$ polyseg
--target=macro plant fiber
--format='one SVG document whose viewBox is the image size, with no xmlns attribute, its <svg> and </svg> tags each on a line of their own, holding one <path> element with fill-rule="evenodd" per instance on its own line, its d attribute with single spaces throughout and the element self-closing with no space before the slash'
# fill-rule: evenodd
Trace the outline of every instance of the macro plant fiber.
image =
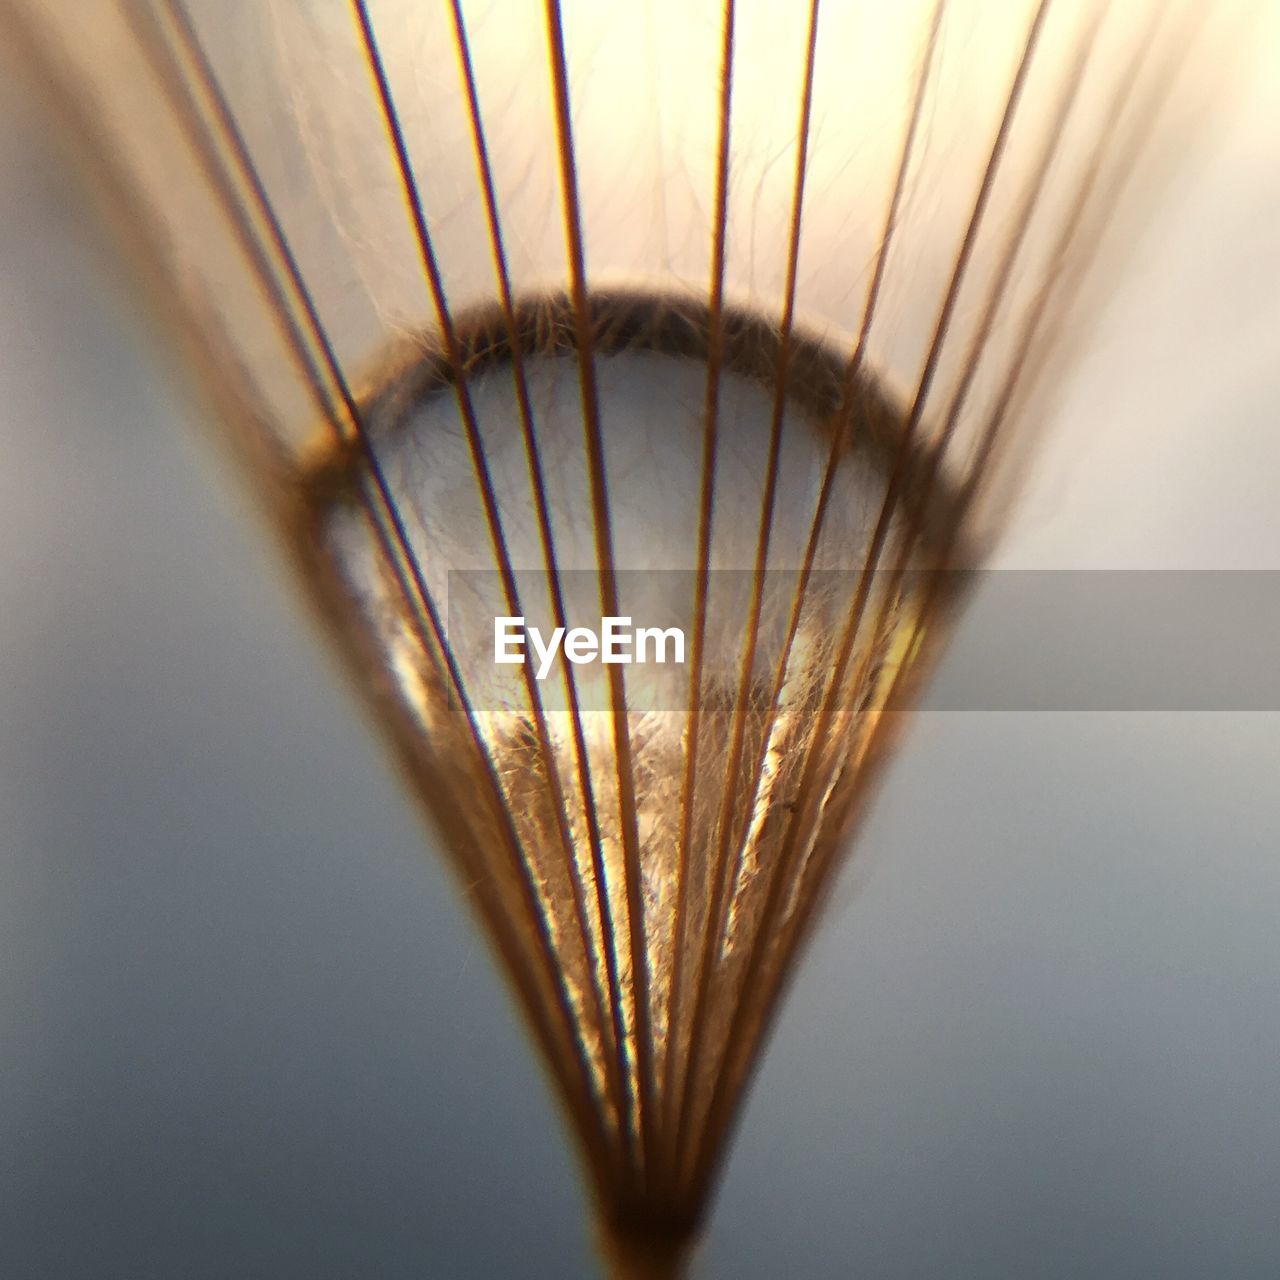
<svg viewBox="0 0 1280 1280">
<path fill-rule="evenodd" d="M 1241 30 L 1238 6 L 1187 3 L 769 3 L 395 3 L 226 5 L 165 0 L 96 0 L 68 9 L 2 0 L 17 60 L 83 157 L 152 297 L 188 356 L 320 619 L 337 644 L 499 955 L 579 1146 L 611 1264 L 620 1276 L 678 1275 L 702 1226 L 746 1087 L 787 984 L 911 698 L 940 649 L 956 604 L 941 571 L 981 563 L 1109 267 L 1209 105 Z M 541 689 L 531 673 L 496 696 L 488 672 L 448 635 L 452 575 L 494 569 L 492 612 L 519 615 L 532 597 L 563 625 L 570 572 L 590 571 L 603 616 L 625 612 L 624 573 L 681 568 L 695 584 L 681 609 L 692 643 L 678 701 L 615 667 Z M 724 569 L 746 576 L 743 592 L 720 590 Z"/>
</svg>

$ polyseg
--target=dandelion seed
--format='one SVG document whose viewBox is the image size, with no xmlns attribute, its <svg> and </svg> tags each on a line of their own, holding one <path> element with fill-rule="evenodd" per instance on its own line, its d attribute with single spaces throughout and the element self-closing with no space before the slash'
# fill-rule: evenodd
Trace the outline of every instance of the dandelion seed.
<svg viewBox="0 0 1280 1280">
<path fill-rule="evenodd" d="M 581 1146 L 612 1257 L 621 1274 L 677 1274 L 702 1221 L 733 1120 L 786 981 L 912 692 L 927 672 L 956 601 L 945 570 L 977 562 L 1019 442 L 1040 419 L 1106 234 L 1144 177 L 1207 6 L 936 2 L 868 7 L 845 0 L 502 4 L 213 5 L 175 0 L 101 0 L 50 13 L 31 0 L 0 6 L 35 83 L 83 148 L 159 305 L 198 364 L 237 450 L 499 951 Z M 645 665 L 493 662 L 494 621 L 531 618 L 562 642 L 585 615 L 681 636 L 681 660 Z"/>
</svg>

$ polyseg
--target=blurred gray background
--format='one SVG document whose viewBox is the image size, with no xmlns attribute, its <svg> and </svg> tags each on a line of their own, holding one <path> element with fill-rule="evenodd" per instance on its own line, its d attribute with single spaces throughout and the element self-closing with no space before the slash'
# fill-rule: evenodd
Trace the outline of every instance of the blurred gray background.
<svg viewBox="0 0 1280 1280">
<path fill-rule="evenodd" d="M 594 1274 L 582 1199 L 555 1113 L 484 949 L 219 450 L 80 217 L 74 190 L 24 122 L 11 119 L 0 155 L 0 1276 L 10 1280 L 579 1277 Z M 748 1107 L 699 1265 L 704 1277 L 1273 1277 L 1280 1274 L 1280 717 L 1271 714 L 935 712 L 919 716 L 786 1011 Z M 1025 567 L 1280 567 L 1277 260 L 1259 257 L 1280 204 L 1277 158 L 1246 128 L 1137 253 L 1134 282 L 1095 334 L 1003 563 Z"/>
</svg>

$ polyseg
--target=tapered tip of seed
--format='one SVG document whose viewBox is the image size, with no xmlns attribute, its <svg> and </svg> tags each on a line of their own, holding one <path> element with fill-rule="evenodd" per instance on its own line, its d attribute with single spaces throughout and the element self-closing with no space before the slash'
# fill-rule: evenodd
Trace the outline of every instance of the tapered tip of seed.
<svg viewBox="0 0 1280 1280">
<path fill-rule="evenodd" d="M 629 1217 L 602 1224 L 599 1233 L 600 1251 L 610 1280 L 684 1280 L 699 1237 L 697 1227 L 686 1221 Z"/>
</svg>

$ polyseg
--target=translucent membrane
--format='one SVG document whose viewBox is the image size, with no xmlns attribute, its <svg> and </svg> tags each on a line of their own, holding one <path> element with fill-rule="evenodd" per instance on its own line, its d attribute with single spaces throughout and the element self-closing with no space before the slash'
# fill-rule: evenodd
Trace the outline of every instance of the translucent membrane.
<svg viewBox="0 0 1280 1280">
<path fill-rule="evenodd" d="M 944 628 L 944 578 L 906 572 L 975 562 L 1030 427 L 1041 421 L 1125 197 L 1148 193 L 1228 48 L 1230 5 L 1048 3 L 676 2 L 233 4 L 153 0 L 0 1 L 18 61 L 78 142 L 157 302 L 213 392 L 226 428 L 490 931 L 571 1117 L 622 1266 L 671 1272 L 702 1215 L 727 1133 L 765 1029 L 886 744 L 890 725 Z M 664 612 L 690 637 L 684 664 L 563 670 L 550 680 L 492 664 L 485 620 L 524 613 L 557 622 L 586 610 L 600 616 Z"/>
</svg>

